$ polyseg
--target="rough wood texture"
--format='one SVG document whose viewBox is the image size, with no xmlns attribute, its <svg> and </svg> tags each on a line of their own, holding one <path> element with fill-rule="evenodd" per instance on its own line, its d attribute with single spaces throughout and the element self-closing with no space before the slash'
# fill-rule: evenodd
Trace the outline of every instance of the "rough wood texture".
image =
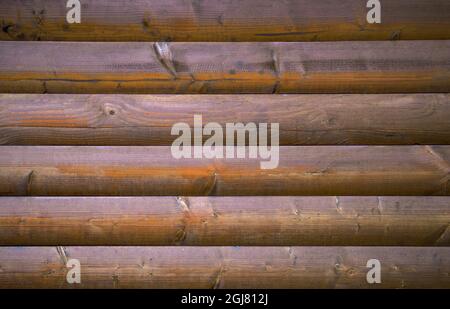
<svg viewBox="0 0 450 309">
<path fill-rule="evenodd" d="M 370 288 L 450 288 L 450 248 L 417 247 L 266 247 L 0 247 L 0 264 L 3 270 L 0 274 L 0 288 L 191 288 Z M 73 258 L 78 259 L 81 265 L 81 284 L 67 284 L 66 279 L 67 270 L 66 261 Z M 370 268 L 365 267 L 369 259 L 378 259 L 381 264 L 381 284 L 367 284 L 366 275 Z"/>
<path fill-rule="evenodd" d="M 1 28 L 0 40 L 56 40 L 79 41 L 274 41 L 378 40 L 417 39 L 450 39 L 450 2 L 445 0 L 396 0 L 382 1 L 381 24 L 369 24 L 366 19 L 368 9 L 365 0 L 289 0 L 282 1 L 264 0 L 236 0 L 232 1 L 212 0 L 205 1 L 189 0 L 82 0 L 81 24 L 70 24 L 66 22 L 66 1 L 52 0 L 40 1 L 24 0 L 2 0 L 0 11 Z"/>
<path fill-rule="evenodd" d="M 450 246 L 450 197 L 175 197 L 0 197 L 0 244 L 5 245 L 210 245 L 249 245 L 296 246 L 300 245 L 319 246 L 393 246 Z"/>
<path fill-rule="evenodd" d="M 49 42 L 0 42 L 0 91 L 10 93 L 220 93 L 367 93 L 450 92 L 450 40 L 444 41 L 353 42 L 277 43 L 106 43 Z"/>
<path fill-rule="evenodd" d="M 278 167 L 274 169 L 261 169 L 260 163 L 268 160 L 259 158 L 231 159 L 174 159 L 168 146 L 109 147 L 47 146 L 1 146 L 0 151 L 0 195 L 7 195 L 275 195 L 446 195 L 450 194 L 449 175 L 450 146 L 291 146 L 280 147 Z"/>
<path fill-rule="evenodd" d="M 450 94 L 370 95 L 170 95 L 66 95 L 0 94 L 0 144 L 19 145 L 171 145 L 177 136 L 171 135 L 171 128 L 175 123 L 184 122 L 194 127 L 194 115 L 202 115 L 203 125 L 209 122 L 216 122 L 225 127 L 226 123 L 280 123 L 280 145 L 311 145 L 362 144 L 366 145 L 387 144 L 450 144 Z"/>
</svg>

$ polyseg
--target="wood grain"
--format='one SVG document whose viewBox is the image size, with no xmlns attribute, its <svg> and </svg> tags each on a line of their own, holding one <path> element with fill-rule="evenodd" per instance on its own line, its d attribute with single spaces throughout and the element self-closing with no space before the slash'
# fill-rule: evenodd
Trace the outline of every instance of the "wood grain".
<svg viewBox="0 0 450 309">
<path fill-rule="evenodd" d="M 196 288 L 450 288 L 450 248 L 419 247 L 232 247 L 0 247 L 0 264 L 3 270 L 0 274 L 0 288 Z M 81 284 L 67 284 L 66 277 L 68 270 L 65 263 L 71 259 L 79 259 L 81 266 Z M 367 284 L 366 275 L 370 268 L 365 266 L 369 259 L 378 259 L 381 264 L 381 284 Z"/>
<path fill-rule="evenodd" d="M 450 39 L 450 3 L 445 0 L 396 0 L 382 1 L 381 14 L 381 24 L 369 24 L 365 18 L 369 10 L 366 6 L 367 1 L 351 0 L 332 1 L 328 0 L 286 0 L 282 1 L 258 0 L 223 1 L 219 0 L 198 1 L 194 0 L 82 0 L 81 24 L 70 24 L 66 22 L 67 7 L 65 1 L 52 0 L 40 1 L 24 0 L 20 1 L 2 0 L 0 11 L 1 28 L 0 40 L 55 40 L 78 41 L 274 41 L 382 40 L 415 39 Z"/>
<path fill-rule="evenodd" d="M 261 169 L 261 162 L 270 159 L 254 158 L 224 158 L 220 159 L 192 158 L 174 159 L 169 146 L 96 147 L 92 146 L 1 146 L 0 151 L 0 195 L 73 195 L 77 196 L 100 195 L 251 195 L 444 195 L 450 194 L 449 177 L 450 146 L 285 146 L 279 148 L 279 165 L 274 169 Z"/>
<path fill-rule="evenodd" d="M 194 93 L 362 93 L 450 92 L 450 41 L 354 42 L 268 43 L 158 43 L 134 42 L 123 43 L 105 42 L 0 42 L 0 92 L 9 93 Z"/>
<path fill-rule="evenodd" d="M 301 245 L 318 246 L 450 246 L 450 197 L 237 197 L 174 197 L 0 197 L 0 244 L 5 245 L 145 245 L 258 246 L 297 246 Z"/>
<path fill-rule="evenodd" d="M 348 145 L 411 144 L 450 144 L 450 96 L 446 94 L 337 95 L 132 95 L 68 95 L 0 94 L 0 144 L 19 145 L 171 145 L 178 136 L 170 134 L 173 124 L 183 122 L 194 128 L 194 115 L 202 115 L 203 124 L 214 122 L 225 128 L 226 123 L 279 123 L 280 128 L 279 141 L 281 145 L 329 145 L 344 144 Z"/>
</svg>

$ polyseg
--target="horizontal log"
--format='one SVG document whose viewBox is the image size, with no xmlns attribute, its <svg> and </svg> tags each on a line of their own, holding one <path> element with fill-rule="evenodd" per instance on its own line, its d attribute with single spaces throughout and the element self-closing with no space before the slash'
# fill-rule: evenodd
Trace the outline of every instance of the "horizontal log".
<svg viewBox="0 0 450 309">
<path fill-rule="evenodd" d="M 0 195 L 7 195 L 211 195 L 446 195 L 450 194 L 449 175 L 450 146 L 280 146 L 278 155 L 275 147 L 270 158 L 249 158 L 248 151 L 245 158 L 231 158 L 224 152 L 224 158 L 173 158 L 170 146 L 86 147 L 71 146 L 1 146 L 0 151 Z M 274 169 L 262 169 L 262 163 L 270 160 Z"/>
<path fill-rule="evenodd" d="M 185 122 L 194 128 L 194 115 L 202 115 L 203 125 L 212 122 L 218 123 L 224 128 L 229 123 L 280 123 L 279 141 L 281 145 L 311 145 L 362 144 L 366 145 L 389 144 L 450 144 L 450 94 L 336 95 L 129 95 L 70 95 L 0 94 L 0 144 L 19 145 L 171 145 L 177 136 L 171 134 L 171 128 L 175 123 Z"/>
<path fill-rule="evenodd" d="M 163 40 L 176 41 L 305 41 L 350 40 L 442 39 L 450 39 L 450 3 L 445 0 L 399 0 L 381 1 L 381 24 L 368 24 L 366 17 L 369 10 L 366 6 L 367 1 L 349 0 L 334 1 L 326 0 L 310 1 L 306 0 L 284 1 L 258 0 L 230 1 L 210 0 L 206 1 L 160 0 L 81 0 L 81 24 L 69 24 L 66 20 L 67 11 L 66 1 L 51 0 L 41 1 L 24 0 L 20 1 L 2 0 L 0 11 L 1 27 L 0 40 L 56 40 L 79 41 L 155 41 Z"/>
<path fill-rule="evenodd" d="M 0 288 L 209 288 L 450 288 L 450 248 L 420 247 L 0 247 Z M 368 284 L 366 278 L 367 272 L 371 269 L 366 266 L 369 259 L 378 259 L 381 265 L 381 284 Z M 66 263 L 72 259 L 78 259 L 80 263 L 80 275 L 81 283 L 67 284 L 66 277 L 68 270 Z"/>
<path fill-rule="evenodd" d="M 0 42 L 0 91 L 7 93 L 217 93 L 371 93 L 450 92 L 450 41 L 441 41 L 357 42 L 270 43 L 161 43 L 131 42 L 125 43 L 103 42 L 92 43 L 62 42 Z"/>
<path fill-rule="evenodd" d="M 320 246 L 450 246 L 450 197 L 175 197 L 0 197 L 0 244 L 5 245 L 197 245 L 239 246 L 248 245 L 297 246 L 301 245 Z"/>
</svg>

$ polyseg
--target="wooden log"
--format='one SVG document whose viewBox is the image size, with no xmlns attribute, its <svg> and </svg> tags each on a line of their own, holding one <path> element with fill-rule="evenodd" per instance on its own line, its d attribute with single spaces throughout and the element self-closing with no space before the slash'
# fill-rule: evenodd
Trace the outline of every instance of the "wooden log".
<svg viewBox="0 0 450 309">
<path fill-rule="evenodd" d="M 82 245 L 159 245 L 278 246 L 282 245 L 291 246 L 446 246 L 450 246 L 450 197 L 177 197 L 0 197 L 0 244 L 5 245 Z"/>
<path fill-rule="evenodd" d="M 0 42 L 0 91 L 7 93 L 208 93 L 367 93 L 450 92 L 450 41 L 355 42 L 275 43 L 162 43 L 130 42 L 126 43 L 102 42 L 93 43 L 63 42 Z"/>
<path fill-rule="evenodd" d="M 231 1 L 211 0 L 206 1 L 160 0 L 81 0 L 81 24 L 69 24 L 66 20 L 68 9 L 65 1 L 52 0 L 40 1 L 24 0 L 20 1 L 2 0 L 0 11 L 1 27 L 0 40 L 55 40 L 80 41 L 273 41 L 385 40 L 410 39 L 450 39 L 450 3 L 445 0 L 397 0 L 381 1 L 381 24 L 371 24 L 367 23 L 367 1 L 349 0 L 334 1 L 326 0 L 310 1 L 306 0 L 284 1 L 258 0 Z"/>
<path fill-rule="evenodd" d="M 270 159 L 250 158 L 246 151 L 246 158 L 231 158 L 224 153 L 225 158 L 173 158 L 170 146 L 87 147 L 69 146 L 1 146 L 0 151 L 0 195 L 7 195 L 132 195 L 353 195 L 446 195 L 450 194 L 449 177 L 450 146 L 280 146 L 278 158 L 275 149 Z M 273 169 L 262 169 L 261 163 L 270 161 L 278 166 Z"/>
<path fill-rule="evenodd" d="M 194 127 L 194 115 L 202 115 L 203 125 L 212 122 L 218 123 L 223 127 L 228 123 L 279 123 L 280 129 L 279 141 L 281 145 L 306 145 L 361 144 L 365 145 L 390 144 L 450 144 L 450 94 L 338 95 L 131 95 L 45 95 L 23 94 L 0 94 L 0 144 L 19 145 L 171 145 L 177 136 L 171 134 L 171 127 L 176 123 L 184 122 Z"/>
<path fill-rule="evenodd" d="M 3 270 L 0 274 L 0 288 L 210 288 L 450 288 L 450 247 L 418 247 L 0 247 L 0 264 Z M 366 278 L 369 269 L 366 265 L 370 259 L 379 259 L 381 266 L 381 284 L 368 284 Z M 67 284 L 66 277 L 69 268 L 65 264 L 72 259 L 79 259 L 81 284 Z"/>
</svg>

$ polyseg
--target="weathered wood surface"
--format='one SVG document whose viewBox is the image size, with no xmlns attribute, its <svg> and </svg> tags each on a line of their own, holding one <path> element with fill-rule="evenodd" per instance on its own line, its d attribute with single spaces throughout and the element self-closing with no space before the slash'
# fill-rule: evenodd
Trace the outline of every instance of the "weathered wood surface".
<svg viewBox="0 0 450 309">
<path fill-rule="evenodd" d="M 283 245 L 292 246 L 306 245 L 314 246 L 450 246 L 450 197 L 238 197 L 172 197 L 0 197 L 0 244 L 5 245 L 194 245 L 245 246 L 266 245 L 277 246 Z"/>
<path fill-rule="evenodd" d="M 62 42 L 0 42 L 0 91 L 8 93 L 218 93 L 371 93 L 450 92 L 450 40 L 444 41 L 352 42 L 274 43 L 154 43 L 139 42 L 131 43 L 98 42 L 94 43 Z"/>
<path fill-rule="evenodd" d="M 209 288 L 450 288 L 450 247 L 419 247 L 0 247 L 0 288 Z M 67 284 L 66 275 L 69 269 L 65 265 L 69 259 L 79 259 L 81 266 L 81 284 Z M 381 284 L 368 284 L 366 278 L 367 272 L 371 269 L 365 266 L 370 259 L 378 259 L 381 264 Z"/>
<path fill-rule="evenodd" d="M 177 136 L 171 134 L 171 128 L 174 124 L 182 122 L 194 127 L 194 115 L 202 115 L 203 125 L 212 122 L 218 123 L 224 128 L 227 123 L 280 123 L 280 145 L 329 145 L 344 144 L 348 145 L 405 144 L 450 144 L 450 94 L 336 95 L 136 95 L 70 95 L 0 94 L 0 144 L 19 145 L 171 145 Z"/>
<path fill-rule="evenodd" d="M 366 0 L 317 0 L 313 1 L 303 0 L 280 1 L 264 0 L 225 1 L 217 0 L 200 1 L 166 0 L 82 0 L 81 24 L 70 24 L 66 22 L 67 9 L 65 1 L 54 0 L 38 1 L 27 0 L 23 1 L 3 0 L 0 9 L 1 28 L 0 40 L 56 40 L 79 41 L 274 41 L 378 40 L 419 39 L 450 39 L 450 3 L 445 0 L 397 0 L 381 1 L 381 24 L 369 24 L 366 19 L 367 11 Z"/>
<path fill-rule="evenodd" d="M 0 195 L 192 195 L 446 195 L 450 194 L 449 175 L 450 146 L 285 146 L 279 148 L 279 165 L 274 169 L 261 169 L 261 162 L 270 160 L 259 158 L 224 158 L 220 159 L 192 158 L 174 159 L 169 146 L 96 147 L 92 146 L 1 146 L 0 151 Z"/>
</svg>

